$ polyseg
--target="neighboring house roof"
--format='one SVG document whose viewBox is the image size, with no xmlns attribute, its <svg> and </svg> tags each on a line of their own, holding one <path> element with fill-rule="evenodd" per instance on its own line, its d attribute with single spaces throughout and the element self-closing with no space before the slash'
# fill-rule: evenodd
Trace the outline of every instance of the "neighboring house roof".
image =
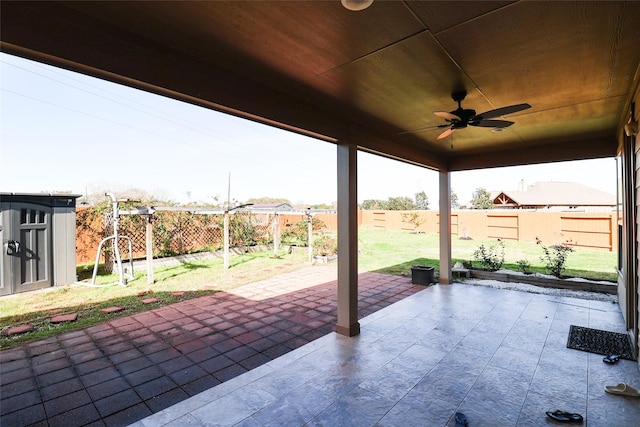
<svg viewBox="0 0 640 427">
<path fill-rule="evenodd" d="M 286 203 L 267 203 L 263 204 L 254 204 L 248 207 L 252 210 L 272 210 L 289 211 L 294 210 L 292 206 Z"/>
<path fill-rule="evenodd" d="M 616 196 L 581 184 L 569 182 L 538 182 L 527 187 L 526 191 L 502 191 L 492 193 L 492 198 L 494 205 L 501 206 L 531 207 L 552 206 L 616 206 Z"/>
</svg>

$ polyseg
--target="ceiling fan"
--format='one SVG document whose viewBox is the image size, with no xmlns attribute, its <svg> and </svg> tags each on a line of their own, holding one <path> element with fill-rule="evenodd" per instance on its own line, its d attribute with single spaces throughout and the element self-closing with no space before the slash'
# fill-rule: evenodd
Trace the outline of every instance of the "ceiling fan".
<svg viewBox="0 0 640 427">
<path fill-rule="evenodd" d="M 443 139 L 450 135 L 457 129 L 467 128 L 467 126 L 486 127 L 496 130 L 502 130 L 514 124 L 514 122 L 505 120 L 491 120 L 493 118 L 521 111 L 532 107 L 526 103 L 508 106 L 488 111 L 477 115 L 474 109 L 463 109 L 461 103 L 467 95 L 467 91 L 452 92 L 452 99 L 458 103 L 458 108 L 450 112 L 434 112 L 435 115 L 446 120 L 447 124 L 426 127 L 402 133 L 414 133 L 435 128 L 448 128 L 439 135 L 437 139 Z"/>
</svg>

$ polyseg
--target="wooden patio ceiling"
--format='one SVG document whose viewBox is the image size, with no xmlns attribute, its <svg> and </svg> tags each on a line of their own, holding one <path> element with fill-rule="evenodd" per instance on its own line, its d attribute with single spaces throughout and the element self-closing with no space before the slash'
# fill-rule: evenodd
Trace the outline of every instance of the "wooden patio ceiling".
<svg viewBox="0 0 640 427">
<path fill-rule="evenodd" d="M 640 60 L 640 2 L 434 1 L 375 1 L 368 9 L 358 12 L 348 11 L 337 1 L 105 2 L 0 2 L 1 51 L 137 87 L 331 141 L 343 140 L 355 143 L 361 149 L 437 169 L 453 170 L 614 156 L 629 107 L 630 95 L 637 85 Z M 445 123 L 432 112 L 454 110 L 457 106 L 450 93 L 463 89 L 469 92 L 462 106 L 481 112 L 503 106 L 528 102 L 533 108 L 505 117 L 516 123 L 502 132 L 473 127 L 455 131 L 452 139 L 437 140 L 442 128 L 412 134 L 405 131 Z"/>
</svg>

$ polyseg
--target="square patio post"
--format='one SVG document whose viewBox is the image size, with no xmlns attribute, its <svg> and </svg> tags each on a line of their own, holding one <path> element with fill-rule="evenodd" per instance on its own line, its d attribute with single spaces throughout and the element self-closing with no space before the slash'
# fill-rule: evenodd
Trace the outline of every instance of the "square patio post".
<svg viewBox="0 0 640 427">
<path fill-rule="evenodd" d="M 451 264 L 452 260 L 451 249 L 451 196 L 450 175 L 450 171 L 439 171 L 439 205 L 440 219 L 439 232 L 440 246 L 439 250 L 440 254 L 440 269 L 439 284 L 452 284 L 452 279 Z"/>
<path fill-rule="evenodd" d="M 337 146 L 337 206 L 338 228 L 338 273 L 337 318 L 336 333 L 347 336 L 354 336 L 360 334 L 360 326 L 358 322 L 358 270 L 357 247 L 358 243 L 357 198 L 357 149 L 355 145 L 341 142 Z"/>
</svg>

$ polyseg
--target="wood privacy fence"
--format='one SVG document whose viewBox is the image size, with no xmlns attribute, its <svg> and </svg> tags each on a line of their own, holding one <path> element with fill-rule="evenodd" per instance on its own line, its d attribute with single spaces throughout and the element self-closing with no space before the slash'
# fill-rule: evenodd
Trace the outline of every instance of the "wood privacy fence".
<svg viewBox="0 0 640 427">
<path fill-rule="evenodd" d="M 506 240 L 537 242 L 546 245 L 565 243 L 573 246 L 603 249 L 610 251 L 617 247 L 617 233 L 615 227 L 617 220 L 617 213 L 551 212 L 508 210 L 460 210 L 451 212 L 451 229 L 454 236 L 478 239 L 485 238 L 498 238 Z M 361 211 L 360 226 L 399 230 L 418 231 L 438 234 L 440 217 L 438 211 Z M 407 213 L 416 213 L 423 222 L 416 228 L 409 222 Z"/>
<path fill-rule="evenodd" d="M 538 242 L 547 245 L 565 243 L 580 247 L 598 248 L 611 251 L 617 247 L 617 235 L 615 231 L 616 213 L 553 212 L 488 210 L 461 210 L 452 212 L 451 220 L 452 234 L 459 237 L 482 238 L 498 238 L 508 240 Z M 222 215 L 181 216 L 166 212 L 162 224 L 154 224 L 154 257 L 209 249 L 214 250 L 222 247 Z M 287 235 L 287 231 L 295 229 L 298 223 L 307 217 L 302 213 L 280 213 L 276 216 L 271 212 L 239 215 L 235 217 L 237 231 L 231 233 L 232 245 L 236 246 L 256 243 L 267 244 L 272 243 L 274 230 L 281 237 Z M 438 233 L 440 216 L 437 211 L 367 211 L 358 211 L 358 225 L 365 227 Z M 102 216 L 95 216 L 92 223 L 88 224 L 86 218 L 79 220 L 76 235 L 76 263 L 94 262 L 99 241 L 113 232 Z M 125 221 L 122 215 L 120 234 L 132 238 L 134 245 L 134 258 L 145 257 L 145 218 L 131 216 Z M 326 231 L 337 232 L 337 213 L 315 213 L 312 217 L 321 221 Z M 410 221 L 409 216 L 415 213 L 422 223 L 416 228 Z M 86 215 L 86 209 L 79 209 L 76 215 L 80 218 Z M 274 229 L 273 219 L 278 218 Z"/>
</svg>

